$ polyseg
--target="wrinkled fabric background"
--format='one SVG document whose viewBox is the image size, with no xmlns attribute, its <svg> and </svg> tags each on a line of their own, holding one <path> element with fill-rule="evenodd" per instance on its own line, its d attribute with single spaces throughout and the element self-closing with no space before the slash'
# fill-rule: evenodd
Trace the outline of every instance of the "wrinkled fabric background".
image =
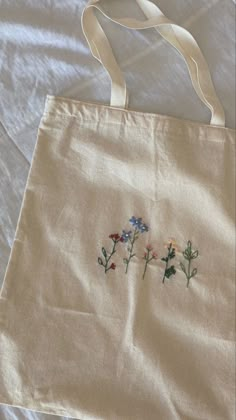
<svg viewBox="0 0 236 420">
<path fill-rule="evenodd" d="M 0 198 L 0 283 L 2 282 L 13 240 L 25 185 L 37 134 L 37 130 L 44 106 L 46 93 L 89 101 L 108 102 L 110 93 L 109 80 L 104 70 L 91 56 L 82 33 L 80 23 L 81 13 L 86 1 L 78 0 L 45 0 L 38 2 L 31 0 L 0 0 Z M 178 53 L 159 37 L 156 31 L 134 32 L 112 25 L 100 18 L 110 39 L 119 62 L 126 75 L 127 83 L 130 93 L 130 107 L 148 112 L 154 112 L 208 123 L 211 115 L 193 91 L 186 67 Z M 235 81 L 235 6 L 233 0 L 186 0 L 154 0 L 168 17 L 190 30 L 198 42 L 208 62 L 216 89 L 226 111 L 226 127 L 235 127 L 234 85 Z M 124 5 L 128 16 L 142 16 L 134 1 L 110 1 L 105 4 L 108 11 L 119 17 L 124 16 Z M 54 417 L 6 407 L 0 407 L 0 419 L 50 419 Z"/>
</svg>

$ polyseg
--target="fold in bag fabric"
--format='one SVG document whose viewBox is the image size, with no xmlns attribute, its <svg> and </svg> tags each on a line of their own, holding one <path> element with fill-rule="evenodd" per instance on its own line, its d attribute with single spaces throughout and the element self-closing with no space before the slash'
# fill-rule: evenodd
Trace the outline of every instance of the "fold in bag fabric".
<svg viewBox="0 0 236 420">
<path fill-rule="evenodd" d="M 40 126 L 14 242 L 0 298 L 0 403 L 82 419 L 185 419 L 234 420 L 235 319 L 234 282 L 235 240 L 234 236 L 235 204 L 235 144 L 234 131 L 224 127 L 224 111 L 216 95 L 206 63 L 196 43 L 190 34 L 167 19 L 153 3 L 139 0 L 139 4 L 146 17 L 142 22 L 132 19 L 112 19 L 115 23 L 133 29 L 156 28 L 163 37 L 182 54 L 186 61 L 195 91 L 212 112 L 210 126 L 160 115 L 142 113 L 129 110 L 126 84 L 105 34 L 97 19 L 96 7 L 106 16 L 98 1 L 89 2 L 82 16 L 83 30 L 93 54 L 107 69 L 112 83 L 110 106 L 86 103 L 48 95 Z"/>
</svg>

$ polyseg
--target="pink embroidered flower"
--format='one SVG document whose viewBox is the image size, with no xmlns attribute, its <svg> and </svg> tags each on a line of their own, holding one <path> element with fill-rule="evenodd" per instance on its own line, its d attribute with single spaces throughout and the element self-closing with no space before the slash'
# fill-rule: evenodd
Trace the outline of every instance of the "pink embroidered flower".
<svg viewBox="0 0 236 420">
<path fill-rule="evenodd" d="M 144 256 L 143 258 L 145 261 L 145 265 L 143 275 L 143 279 L 144 279 L 146 274 L 147 268 L 149 264 L 152 260 L 156 260 L 158 257 L 157 251 L 156 253 L 151 245 L 149 243 L 146 247 L 146 251 L 148 252 L 144 252 Z"/>
</svg>

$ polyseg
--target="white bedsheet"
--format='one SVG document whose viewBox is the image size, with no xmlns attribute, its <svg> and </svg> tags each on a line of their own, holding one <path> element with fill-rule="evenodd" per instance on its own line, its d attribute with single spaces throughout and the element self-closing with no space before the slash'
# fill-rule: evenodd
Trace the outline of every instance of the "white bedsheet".
<svg viewBox="0 0 236 420">
<path fill-rule="evenodd" d="M 0 286 L 4 275 L 13 240 L 25 185 L 37 134 L 37 129 L 43 110 L 46 93 L 65 96 L 81 100 L 108 102 L 110 91 L 109 79 L 99 63 L 92 58 L 82 33 L 80 19 L 85 0 L 0 0 Z M 185 64 L 177 52 L 164 41 L 160 37 L 155 30 L 132 32 L 100 19 L 114 47 L 116 56 L 125 74 L 130 94 L 130 107 L 147 112 L 154 112 L 209 123 L 210 113 L 200 101 L 193 90 Z M 235 6 L 233 0 L 154 0 L 168 17 L 190 30 L 198 42 L 208 62 L 216 89 L 226 111 L 226 126 L 235 128 Z M 35 413 L 25 410 L 1 406 L 0 411 L 0 420 L 42 420 L 58 417 Z M 110 0 L 105 2 L 107 9 L 117 17 L 128 15 L 143 16 L 137 7 L 134 0 Z"/>
</svg>

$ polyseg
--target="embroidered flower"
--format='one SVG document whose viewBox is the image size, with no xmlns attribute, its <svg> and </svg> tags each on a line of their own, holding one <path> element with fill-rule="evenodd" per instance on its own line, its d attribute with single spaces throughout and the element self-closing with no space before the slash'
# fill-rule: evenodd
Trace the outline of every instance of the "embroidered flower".
<svg viewBox="0 0 236 420">
<path fill-rule="evenodd" d="M 130 223 L 142 233 L 147 232 L 149 230 L 148 226 L 144 223 L 142 222 L 142 218 L 137 218 L 134 216 L 133 215 L 129 221 Z"/>
<path fill-rule="evenodd" d="M 194 277 L 197 273 L 197 268 L 194 268 L 191 272 L 191 264 L 192 260 L 197 258 L 199 256 L 199 252 L 198 250 L 194 251 L 192 249 L 192 243 L 190 240 L 187 242 L 187 246 L 183 253 L 184 258 L 188 261 L 187 266 L 187 268 L 183 262 L 180 263 L 181 270 L 183 271 L 187 279 L 187 287 L 189 287 L 189 285 L 190 279 Z"/>
<path fill-rule="evenodd" d="M 106 273 L 110 270 L 116 270 L 117 267 L 115 263 L 111 261 L 112 256 L 116 253 L 118 244 L 120 242 L 124 242 L 128 252 L 127 257 L 123 259 L 123 261 L 126 267 L 126 274 L 128 271 L 129 263 L 136 255 L 134 252 L 134 246 L 140 235 L 140 234 L 150 231 L 148 226 L 141 217 L 132 216 L 129 220 L 134 229 L 130 230 L 122 229 L 122 234 L 116 233 L 109 234 L 109 239 L 112 239 L 113 245 L 110 251 L 108 251 L 103 246 L 101 250 L 102 256 L 98 258 L 98 264 L 104 268 Z M 174 265 L 169 263 L 176 257 L 176 253 L 181 252 L 176 242 L 175 238 L 171 237 L 164 246 L 167 250 L 167 255 L 160 259 L 165 262 L 165 269 L 162 281 L 164 283 L 166 278 L 168 279 L 177 273 Z M 189 239 L 186 249 L 181 253 L 187 262 L 180 262 L 180 267 L 187 279 L 187 287 L 189 287 L 190 280 L 197 275 L 197 268 L 191 268 L 192 259 L 193 260 L 199 257 L 199 250 L 192 250 L 192 243 Z M 148 243 L 145 248 L 145 251 L 143 255 L 143 259 L 145 263 L 143 275 L 144 280 L 148 266 L 152 260 L 158 260 L 158 253 L 154 250 L 152 245 Z"/>
<path fill-rule="evenodd" d="M 109 238 L 115 240 L 115 241 L 119 241 L 123 242 L 124 238 L 123 240 L 123 237 L 116 233 L 117 234 L 113 234 L 109 235 Z"/>
<path fill-rule="evenodd" d="M 139 228 L 142 224 L 142 218 L 137 218 L 134 216 L 133 215 L 129 221 L 134 227 L 138 227 Z"/>
<path fill-rule="evenodd" d="M 148 231 L 149 230 L 148 226 L 144 223 L 143 222 L 141 217 L 138 218 L 134 216 L 132 216 L 129 220 L 129 221 L 134 228 L 134 230 L 132 231 L 127 231 L 123 230 L 122 238 L 123 237 L 124 238 L 124 242 L 128 243 L 127 249 L 128 253 L 128 254 L 127 258 L 124 258 L 123 261 L 126 266 L 126 274 L 128 271 L 129 264 L 132 258 L 136 255 L 133 251 L 134 251 L 134 245 L 137 240 L 138 240 L 140 232 L 141 233 L 143 233 Z"/>
<path fill-rule="evenodd" d="M 111 252 L 108 252 L 103 246 L 102 249 L 102 259 L 100 256 L 98 259 L 98 264 L 103 267 L 104 267 L 106 274 L 110 269 L 114 270 L 116 269 L 116 265 L 113 263 L 110 264 L 111 257 L 115 254 L 117 246 L 117 245 L 119 242 L 123 242 L 123 237 L 118 234 L 119 233 L 113 233 L 115 234 L 110 234 L 109 237 L 112 241 L 113 242 L 113 246 Z"/>
<path fill-rule="evenodd" d="M 153 250 L 153 248 L 150 244 L 146 246 L 146 249 L 143 258 L 145 261 L 145 265 L 143 275 L 143 280 L 145 277 L 148 265 L 151 261 L 158 258 L 158 256 L 156 252 L 152 252 Z"/>
<path fill-rule="evenodd" d="M 172 246 L 175 250 L 176 253 L 179 252 L 179 247 L 177 243 L 176 242 L 175 238 L 169 238 L 167 242 L 166 242 L 164 246 L 167 250 L 171 244 Z"/>
<path fill-rule="evenodd" d="M 127 231 L 123 230 L 122 233 L 122 237 L 124 242 L 129 242 L 127 241 L 131 238 L 132 234 L 132 231 Z"/>
<path fill-rule="evenodd" d="M 139 228 L 139 229 L 141 233 L 148 232 L 149 231 L 149 227 L 145 224 L 142 224 Z"/>
</svg>

